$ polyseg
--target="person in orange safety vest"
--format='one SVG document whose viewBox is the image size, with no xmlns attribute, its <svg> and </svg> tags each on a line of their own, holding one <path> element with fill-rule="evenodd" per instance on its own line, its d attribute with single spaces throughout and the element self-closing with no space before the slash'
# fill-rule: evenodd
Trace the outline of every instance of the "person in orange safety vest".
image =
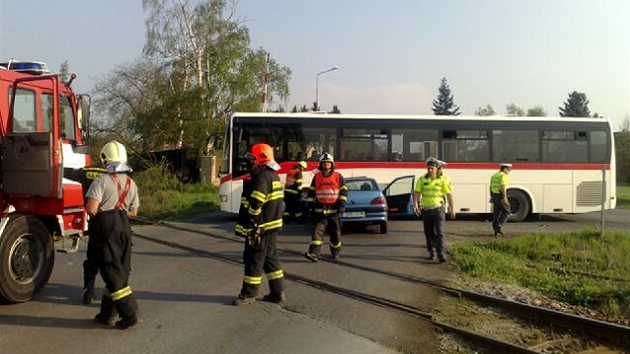
<svg viewBox="0 0 630 354">
<path fill-rule="evenodd" d="M 323 153 L 319 160 L 319 167 L 320 173 L 315 174 L 308 192 L 308 200 L 314 222 L 314 227 L 311 241 L 308 252 L 303 255 L 312 262 L 317 262 L 320 257 L 320 251 L 323 244 L 323 236 L 328 231 L 330 238 L 330 250 L 333 259 L 338 259 L 342 245 L 341 240 L 341 223 L 340 216 L 345 210 L 345 205 L 348 191 L 343 176 L 338 172 L 334 170 L 334 160 L 332 155 L 328 153 Z"/>
</svg>

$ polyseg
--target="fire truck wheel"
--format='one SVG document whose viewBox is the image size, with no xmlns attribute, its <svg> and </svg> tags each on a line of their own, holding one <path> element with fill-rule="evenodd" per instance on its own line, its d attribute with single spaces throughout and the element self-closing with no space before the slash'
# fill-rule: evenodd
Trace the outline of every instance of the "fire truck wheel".
<svg viewBox="0 0 630 354">
<path fill-rule="evenodd" d="M 31 297 L 44 287 L 48 281 L 52 272 L 54 261 L 54 245 L 48 230 L 42 222 L 35 217 L 22 215 L 10 216 L 5 232 L 0 239 L 0 300 L 11 303 L 30 301 Z"/>
</svg>

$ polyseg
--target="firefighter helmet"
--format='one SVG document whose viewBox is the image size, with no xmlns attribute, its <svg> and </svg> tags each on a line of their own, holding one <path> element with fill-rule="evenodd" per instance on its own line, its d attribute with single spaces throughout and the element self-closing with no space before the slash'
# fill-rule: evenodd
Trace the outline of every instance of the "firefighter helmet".
<svg viewBox="0 0 630 354">
<path fill-rule="evenodd" d="M 252 146 L 251 151 L 246 154 L 246 158 L 247 157 L 254 160 L 255 165 L 262 166 L 260 165 L 265 165 L 275 171 L 279 170 L 280 166 L 276 162 L 274 159 L 274 155 L 273 150 L 268 144 L 263 143 L 259 143 Z"/>
<path fill-rule="evenodd" d="M 109 173 L 120 172 L 124 172 L 131 171 L 131 168 L 127 164 L 127 155 L 126 148 L 120 143 L 114 140 L 109 142 L 103 146 L 101 150 L 100 157 L 103 165 L 106 166 Z"/>
<path fill-rule="evenodd" d="M 322 169 L 321 167 L 323 162 L 330 162 L 331 164 L 331 168 L 334 169 L 334 159 L 332 155 L 331 154 L 326 152 L 321 155 L 319 159 L 319 167 L 320 171 Z"/>
</svg>

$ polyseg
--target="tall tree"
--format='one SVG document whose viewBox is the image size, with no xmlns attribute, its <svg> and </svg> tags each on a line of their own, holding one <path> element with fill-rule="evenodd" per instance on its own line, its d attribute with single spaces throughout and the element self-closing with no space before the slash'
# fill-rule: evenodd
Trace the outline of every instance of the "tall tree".
<svg viewBox="0 0 630 354">
<path fill-rule="evenodd" d="M 147 21 L 147 40 L 144 50 L 144 54 L 166 68 L 170 95 L 184 99 L 176 110 L 169 110 L 171 122 L 179 126 L 179 145 L 183 144 L 186 131 L 192 129 L 201 129 L 206 135 L 206 144 L 211 146 L 212 138 L 222 130 L 229 116 L 235 111 L 260 111 L 262 103 L 262 97 L 266 75 L 268 87 L 267 102 L 273 103 L 276 96 L 283 100 L 289 95 L 288 83 L 291 73 L 290 69 L 280 65 L 270 58 L 267 52 L 260 48 L 256 50 L 250 49 L 249 31 L 235 18 L 238 1 L 214 0 L 197 1 L 193 0 L 142 0 L 143 7 L 149 14 Z M 182 104 L 189 104 L 193 101 L 198 108 L 196 115 L 184 114 L 185 108 Z"/>
<path fill-rule="evenodd" d="M 538 117 L 542 117 L 547 116 L 547 112 L 546 111 L 542 106 L 539 105 L 528 109 L 526 114 L 527 116 Z"/>
<path fill-rule="evenodd" d="M 560 116 L 565 117 L 590 117 L 590 111 L 588 107 L 588 101 L 585 93 L 581 93 L 574 90 L 569 96 L 568 100 L 564 103 L 564 107 L 558 107 Z"/>
<path fill-rule="evenodd" d="M 508 115 L 519 116 L 524 116 L 525 114 L 523 110 L 519 107 L 514 104 L 515 103 L 511 103 L 506 105 L 506 111 Z"/>
<path fill-rule="evenodd" d="M 490 104 L 486 104 L 488 105 L 484 108 L 485 107 L 479 107 L 475 113 L 476 116 L 492 116 L 496 114 L 493 108 Z"/>
<path fill-rule="evenodd" d="M 439 93 L 437 98 L 433 100 L 433 107 L 432 109 L 435 115 L 459 115 L 459 107 L 454 104 L 452 95 L 448 84 L 446 78 L 442 78 L 441 83 L 439 89 Z"/>
</svg>

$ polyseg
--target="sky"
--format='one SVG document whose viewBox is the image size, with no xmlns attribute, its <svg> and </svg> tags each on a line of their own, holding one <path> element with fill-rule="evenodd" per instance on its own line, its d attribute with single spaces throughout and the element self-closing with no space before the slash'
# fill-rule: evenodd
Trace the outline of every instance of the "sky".
<svg viewBox="0 0 630 354">
<path fill-rule="evenodd" d="M 432 101 L 437 97 L 441 78 L 446 78 L 455 102 L 463 114 L 470 115 L 489 104 L 501 115 L 507 104 L 513 103 L 524 110 L 538 106 L 543 107 L 549 116 L 558 116 L 558 107 L 563 106 L 572 91 L 586 93 L 591 112 L 610 119 L 616 131 L 630 114 L 630 1 L 626 0 L 341 0 L 239 0 L 236 16 L 249 29 L 252 49 L 264 48 L 276 62 L 291 69 L 290 98 L 279 103 L 289 110 L 294 106 L 312 106 L 318 91 L 320 108 L 330 111 L 335 104 L 344 113 L 369 114 L 431 114 Z M 92 93 L 94 84 L 118 66 L 130 64 L 141 56 L 145 38 L 145 13 L 139 0 L 115 0 L 101 1 L 67 0 L 52 3 L 44 0 L 14 1 L 0 0 L 0 61 L 12 59 L 45 61 L 54 72 L 65 60 L 78 77 L 74 85 L 76 91 Z M 322 72 L 335 66 L 339 69 L 317 76 Z"/>
</svg>

